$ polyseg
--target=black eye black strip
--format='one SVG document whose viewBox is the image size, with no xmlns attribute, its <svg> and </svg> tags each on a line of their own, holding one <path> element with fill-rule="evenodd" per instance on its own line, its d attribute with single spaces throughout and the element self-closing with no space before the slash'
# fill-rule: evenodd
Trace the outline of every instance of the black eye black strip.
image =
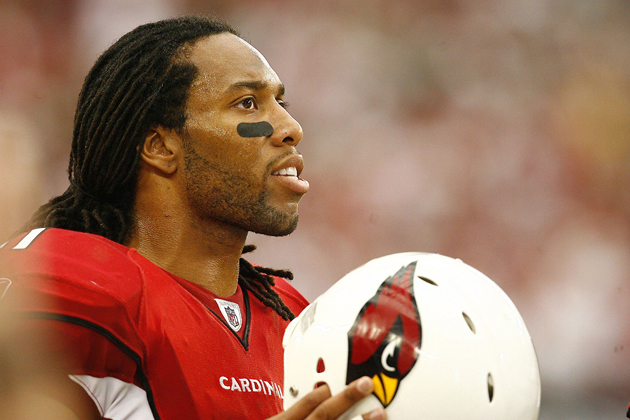
<svg viewBox="0 0 630 420">
<path fill-rule="evenodd" d="M 270 136 L 274 132 L 273 128 L 271 124 L 265 121 L 261 121 L 254 123 L 239 123 L 237 127 L 237 131 L 240 136 L 248 138 L 255 137 L 265 137 Z"/>
</svg>

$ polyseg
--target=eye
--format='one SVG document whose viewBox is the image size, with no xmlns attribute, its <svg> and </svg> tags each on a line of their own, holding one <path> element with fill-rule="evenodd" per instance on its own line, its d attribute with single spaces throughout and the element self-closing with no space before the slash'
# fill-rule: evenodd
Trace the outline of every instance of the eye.
<svg viewBox="0 0 630 420">
<path fill-rule="evenodd" d="M 240 101 L 236 106 L 245 109 L 249 110 L 258 108 L 255 100 L 253 97 L 249 97 Z"/>
<path fill-rule="evenodd" d="M 276 99 L 277 103 L 283 108 L 285 108 L 285 109 L 289 107 L 289 103 L 285 101 L 282 99 Z"/>
</svg>

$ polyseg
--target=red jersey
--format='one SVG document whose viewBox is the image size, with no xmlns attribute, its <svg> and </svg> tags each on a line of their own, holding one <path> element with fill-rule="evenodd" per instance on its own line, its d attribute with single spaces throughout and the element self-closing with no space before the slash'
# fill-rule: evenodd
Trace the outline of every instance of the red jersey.
<svg viewBox="0 0 630 420">
<path fill-rule="evenodd" d="M 20 307 L 23 316 L 37 319 L 55 332 L 70 357 L 70 377 L 89 393 L 104 418 L 115 420 L 177 419 L 264 419 L 282 411 L 283 369 L 282 337 L 288 322 L 240 287 L 235 296 L 220 299 L 204 288 L 168 273 L 131 249 L 96 235 L 57 229 L 36 229 L 5 244 L 0 251 L 1 295 L 11 296 L 11 288 L 27 291 L 29 298 Z M 283 279 L 276 278 L 274 288 L 286 304 L 297 315 L 308 302 Z"/>
</svg>

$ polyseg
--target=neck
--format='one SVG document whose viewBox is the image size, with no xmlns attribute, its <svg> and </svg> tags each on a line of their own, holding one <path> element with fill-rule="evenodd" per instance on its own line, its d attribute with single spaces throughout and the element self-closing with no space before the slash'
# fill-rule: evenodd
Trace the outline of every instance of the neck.
<svg viewBox="0 0 630 420">
<path fill-rule="evenodd" d="M 239 262 L 248 232 L 220 223 L 197 223 L 189 218 L 181 217 L 182 213 L 172 207 L 158 206 L 151 211 L 152 207 L 138 206 L 136 210 L 135 228 L 127 246 L 137 249 L 139 253 L 157 265 L 173 274 L 200 285 L 220 296 L 229 296 L 235 293 L 238 284 Z"/>
</svg>

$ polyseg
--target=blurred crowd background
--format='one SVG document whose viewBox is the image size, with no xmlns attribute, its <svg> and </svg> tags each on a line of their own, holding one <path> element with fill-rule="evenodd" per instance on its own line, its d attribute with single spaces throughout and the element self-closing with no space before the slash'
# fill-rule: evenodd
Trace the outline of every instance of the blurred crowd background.
<svg viewBox="0 0 630 420">
<path fill-rule="evenodd" d="M 630 2 L 626 0 L 246 0 L 2 0 L 0 6 L 0 233 L 5 241 L 39 205 L 65 190 L 74 108 L 82 80 L 97 56 L 120 36 L 142 23 L 189 13 L 212 14 L 227 19 L 265 56 L 286 85 L 290 112 L 303 126 L 305 137 L 299 148 L 307 163 L 303 175 L 312 185 L 301 204 L 299 229 L 287 238 L 249 237 L 259 247 L 250 258 L 260 264 L 294 271 L 296 288 L 312 300 L 347 272 L 375 257 L 402 251 L 427 251 L 457 257 L 488 275 L 508 293 L 523 315 L 537 348 L 543 384 L 541 420 L 623 419 L 630 397 Z"/>
</svg>

